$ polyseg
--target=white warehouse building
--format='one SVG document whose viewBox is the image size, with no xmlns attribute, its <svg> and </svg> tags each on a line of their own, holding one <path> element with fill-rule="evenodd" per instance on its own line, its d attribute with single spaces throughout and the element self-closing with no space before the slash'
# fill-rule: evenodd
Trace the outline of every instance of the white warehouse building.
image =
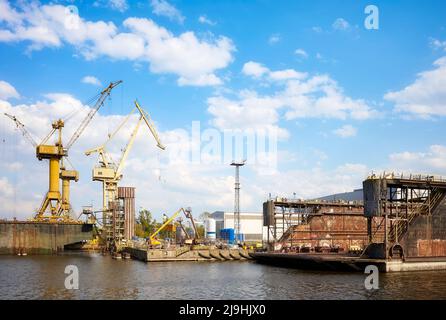
<svg viewBox="0 0 446 320">
<path fill-rule="evenodd" d="M 266 238 L 267 228 L 263 226 L 263 213 L 259 212 L 240 212 L 240 231 L 244 236 L 245 241 L 261 241 Z M 220 233 L 220 229 L 234 228 L 234 213 L 230 212 L 216 211 L 209 216 L 216 221 L 216 235 L 217 239 L 221 238 Z"/>
</svg>

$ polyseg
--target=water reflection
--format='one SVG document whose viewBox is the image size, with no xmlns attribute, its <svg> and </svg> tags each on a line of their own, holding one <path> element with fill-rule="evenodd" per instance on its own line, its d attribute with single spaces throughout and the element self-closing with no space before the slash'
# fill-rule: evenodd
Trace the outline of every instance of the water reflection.
<svg viewBox="0 0 446 320">
<path fill-rule="evenodd" d="M 358 273 L 313 272 L 267 266 L 249 262 L 211 262 L 143 263 L 138 261 L 124 260 L 120 261 L 99 255 L 73 254 L 56 256 L 0 257 L 0 299 L 184 299 L 236 299 L 240 300 L 259 299 L 446 299 L 446 272 L 425 272 L 380 274 L 380 289 L 376 291 L 369 291 L 364 288 L 365 275 Z M 80 290 L 66 290 L 64 286 L 65 276 L 65 267 L 70 264 L 79 267 Z"/>
</svg>

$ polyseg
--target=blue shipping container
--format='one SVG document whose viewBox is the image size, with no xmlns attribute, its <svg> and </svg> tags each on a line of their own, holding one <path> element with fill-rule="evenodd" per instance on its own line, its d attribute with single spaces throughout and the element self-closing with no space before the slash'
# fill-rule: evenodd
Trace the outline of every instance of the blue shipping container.
<svg viewBox="0 0 446 320">
<path fill-rule="evenodd" d="M 221 229 L 220 233 L 221 235 L 222 240 L 228 241 L 228 243 L 234 243 L 235 239 L 234 229 L 232 228 L 224 228 L 226 229 Z"/>
</svg>

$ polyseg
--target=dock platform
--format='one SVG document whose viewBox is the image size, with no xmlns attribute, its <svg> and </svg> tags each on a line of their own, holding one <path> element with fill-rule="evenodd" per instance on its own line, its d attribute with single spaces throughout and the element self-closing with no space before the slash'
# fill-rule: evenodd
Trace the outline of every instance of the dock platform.
<svg viewBox="0 0 446 320">
<path fill-rule="evenodd" d="M 392 260 L 364 258 L 339 254 L 315 254 L 293 253 L 271 253 L 260 252 L 251 254 L 255 261 L 260 263 L 278 266 L 301 269 L 312 270 L 338 271 L 357 272 L 364 272 L 366 266 L 371 265 L 377 266 L 380 272 L 424 271 L 446 270 L 446 257 L 408 258 L 404 260 Z"/>
<path fill-rule="evenodd" d="M 157 262 L 180 261 L 244 261 L 251 260 L 250 253 L 248 250 L 240 249 L 222 249 L 196 248 L 184 247 L 173 249 L 154 249 L 138 248 L 126 247 L 123 251 L 129 253 L 132 258 L 138 260 L 146 262 Z"/>
</svg>

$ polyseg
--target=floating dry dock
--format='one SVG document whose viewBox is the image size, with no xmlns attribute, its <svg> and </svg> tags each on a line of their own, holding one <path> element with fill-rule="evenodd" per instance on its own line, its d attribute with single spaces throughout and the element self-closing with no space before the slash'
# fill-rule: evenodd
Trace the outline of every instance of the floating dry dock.
<svg viewBox="0 0 446 320">
<path fill-rule="evenodd" d="M 235 260 L 240 261 L 252 259 L 248 250 L 238 249 L 220 249 L 188 247 L 182 247 L 174 249 L 155 249 L 133 248 L 128 247 L 123 250 L 130 254 L 133 259 L 149 262 L 187 261 L 226 261 Z"/>
<path fill-rule="evenodd" d="M 446 259 L 441 257 L 408 258 L 404 260 L 397 260 L 375 259 L 355 257 L 346 255 L 332 254 L 311 254 L 289 253 L 253 253 L 252 256 L 256 261 L 260 263 L 278 266 L 310 270 L 339 271 L 360 272 L 364 272 L 366 266 L 371 265 L 377 266 L 380 272 L 422 271 L 446 270 Z"/>
<path fill-rule="evenodd" d="M 258 262 L 307 269 L 347 271 L 363 271 L 365 266 L 372 264 L 377 266 L 382 272 L 436 270 L 446 270 L 446 178 L 429 175 L 406 175 L 384 174 L 380 176 L 372 175 L 363 182 L 363 194 L 364 200 L 361 206 L 348 202 L 337 206 L 345 208 L 337 213 L 334 204 L 330 204 L 331 213 L 319 212 L 329 204 L 322 202 L 315 203 L 297 202 L 283 202 L 277 203 L 270 201 L 264 204 L 264 221 L 274 238 L 273 242 L 268 241 L 269 253 L 256 253 L 252 255 Z M 346 254 L 345 248 L 350 243 L 361 249 L 361 254 L 357 256 Z M 320 253 L 320 248 L 331 250 L 336 248 L 344 253 Z M 286 221 L 287 217 L 298 212 L 297 221 Z M 355 208 L 363 210 L 362 217 L 356 212 L 348 212 Z M 347 205 L 349 211 L 344 211 Z M 278 213 L 277 208 L 283 208 Z"/>
<path fill-rule="evenodd" d="M 64 250 L 65 246 L 83 241 L 92 239 L 93 233 L 93 225 L 81 223 L 62 223 L 15 221 L 0 221 L 0 254 L 14 255 L 21 254 L 52 254 Z"/>
</svg>

